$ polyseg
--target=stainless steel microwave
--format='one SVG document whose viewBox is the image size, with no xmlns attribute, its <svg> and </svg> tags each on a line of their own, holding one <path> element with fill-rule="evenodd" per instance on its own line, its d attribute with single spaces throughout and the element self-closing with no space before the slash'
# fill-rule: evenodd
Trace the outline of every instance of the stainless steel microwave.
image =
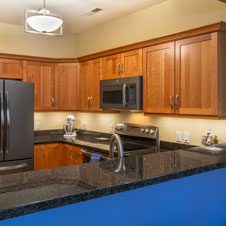
<svg viewBox="0 0 226 226">
<path fill-rule="evenodd" d="M 141 76 L 138 76 L 134 77 L 130 77 L 114 79 L 105 80 L 101 80 L 100 83 L 100 106 L 102 109 L 123 110 L 142 110 L 142 105 L 143 83 L 143 77 Z"/>
</svg>

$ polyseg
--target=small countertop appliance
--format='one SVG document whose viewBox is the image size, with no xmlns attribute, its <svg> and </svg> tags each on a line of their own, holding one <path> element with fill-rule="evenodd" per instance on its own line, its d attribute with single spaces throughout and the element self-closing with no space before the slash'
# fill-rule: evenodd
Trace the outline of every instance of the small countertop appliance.
<svg viewBox="0 0 226 226">
<path fill-rule="evenodd" d="M 65 131 L 64 138 L 75 138 L 77 135 L 74 127 L 75 117 L 74 115 L 67 115 L 66 118 L 66 124 L 63 125 L 64 131 Z"/>
</svg>

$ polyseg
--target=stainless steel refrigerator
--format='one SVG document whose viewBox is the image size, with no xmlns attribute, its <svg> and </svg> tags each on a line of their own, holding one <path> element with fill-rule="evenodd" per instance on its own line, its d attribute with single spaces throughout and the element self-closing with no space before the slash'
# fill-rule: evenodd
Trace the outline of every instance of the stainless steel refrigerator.
<svg viewBox="0 0 226 226">
<path fill-rule="evenodd" d="M 34 87 L 33 83 L 30 83 L 13 80 L 4 80 L 0 79 L 0 145 L 0 174 L 6 174 L 30 170 L 34 168 L 33 152 L 34 146 Z"/>
</svg>

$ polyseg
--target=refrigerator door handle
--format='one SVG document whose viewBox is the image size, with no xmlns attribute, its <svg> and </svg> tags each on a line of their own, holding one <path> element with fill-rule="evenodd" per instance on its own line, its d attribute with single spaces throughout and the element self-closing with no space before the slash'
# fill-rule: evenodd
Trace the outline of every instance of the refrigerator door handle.
<svg viewBox="0 0 226 226">
<path fill-rule="evenodd" d="M 1 113 L 0 111 L 1 117 L 1 142 L 0 149 L 0 153 L 3 154 L 4 144 L 4 115 L 3 100 L 3 92 L 0 92 L 0 103 Z"/>
<path fill-rule="evenodd" d="M 7 123 L 7 133 L 6 137 L 7 135 L 6 140 L 7 138 L 6 145 L 6 153 L 9 153 L 9 148 L 10 132 L 10 116 L 9 103 L 9 99 L 8 95 L 9 96 L 8 92 L 4 93 L 6 94 L 6 111 L 7 121 L 6 119 Z"/>
<path fill-rule="evenodd" d="M 25 163 L 23 164 L 22 164 L 11 166 L 0 167 L 0 171 L 4 171 L 11 170 L 19 169 L 27 167 L 28 165 L 29 164 Z"/>
</svg>

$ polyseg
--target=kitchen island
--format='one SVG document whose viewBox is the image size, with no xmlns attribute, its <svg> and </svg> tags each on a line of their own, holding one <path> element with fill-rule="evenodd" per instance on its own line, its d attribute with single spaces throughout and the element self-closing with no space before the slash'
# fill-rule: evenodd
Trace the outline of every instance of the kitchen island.
<svg viewBox="0 0 226 226">
<path fill-rule="evenodd" d="M 137 193 L 141 189 L 151 189 L 158 185 L 165 186 L 173 180 L 183 178 L 194 175 L 194 177 L 189 177 L 190 179 L 201 175 L 206 172 L 220 169 L 225 171 L 226 163 L 226 144 L 223 144 L 208 148 L 199 147 L 182 150 L 170 151 L 129 157 L 122 160 L 118 159 L 100 162 L 44 170 L 27 172 L 0 176 L 0 220 L 12 218 L 12 220 L 20 219 L 15 217 L 60 207 L 57 212 L 64 206 L 73 208 L 81 202 L 93 199 L 98 202 L 96 198 L 100 198 L 115 197 L 110 195 L 116 194 L 122 196 L 126 195 L 128 191 Z M 222 180 L 222 189 L 226 185 Z M 10 222 L 10 220 L 1 222 Z M 34 217 L 37 215 L 29 215 Z M 209 181 L 210 185 L 213 182 Z M 84 202 L 88 205 L 89 202 Z M 137 206 L 138 210 L 141 207 Z M 117 214 L 117 209 L 114 213 Z M 43 214 L 49 211 L 44 211 Z"/>
</svg>

